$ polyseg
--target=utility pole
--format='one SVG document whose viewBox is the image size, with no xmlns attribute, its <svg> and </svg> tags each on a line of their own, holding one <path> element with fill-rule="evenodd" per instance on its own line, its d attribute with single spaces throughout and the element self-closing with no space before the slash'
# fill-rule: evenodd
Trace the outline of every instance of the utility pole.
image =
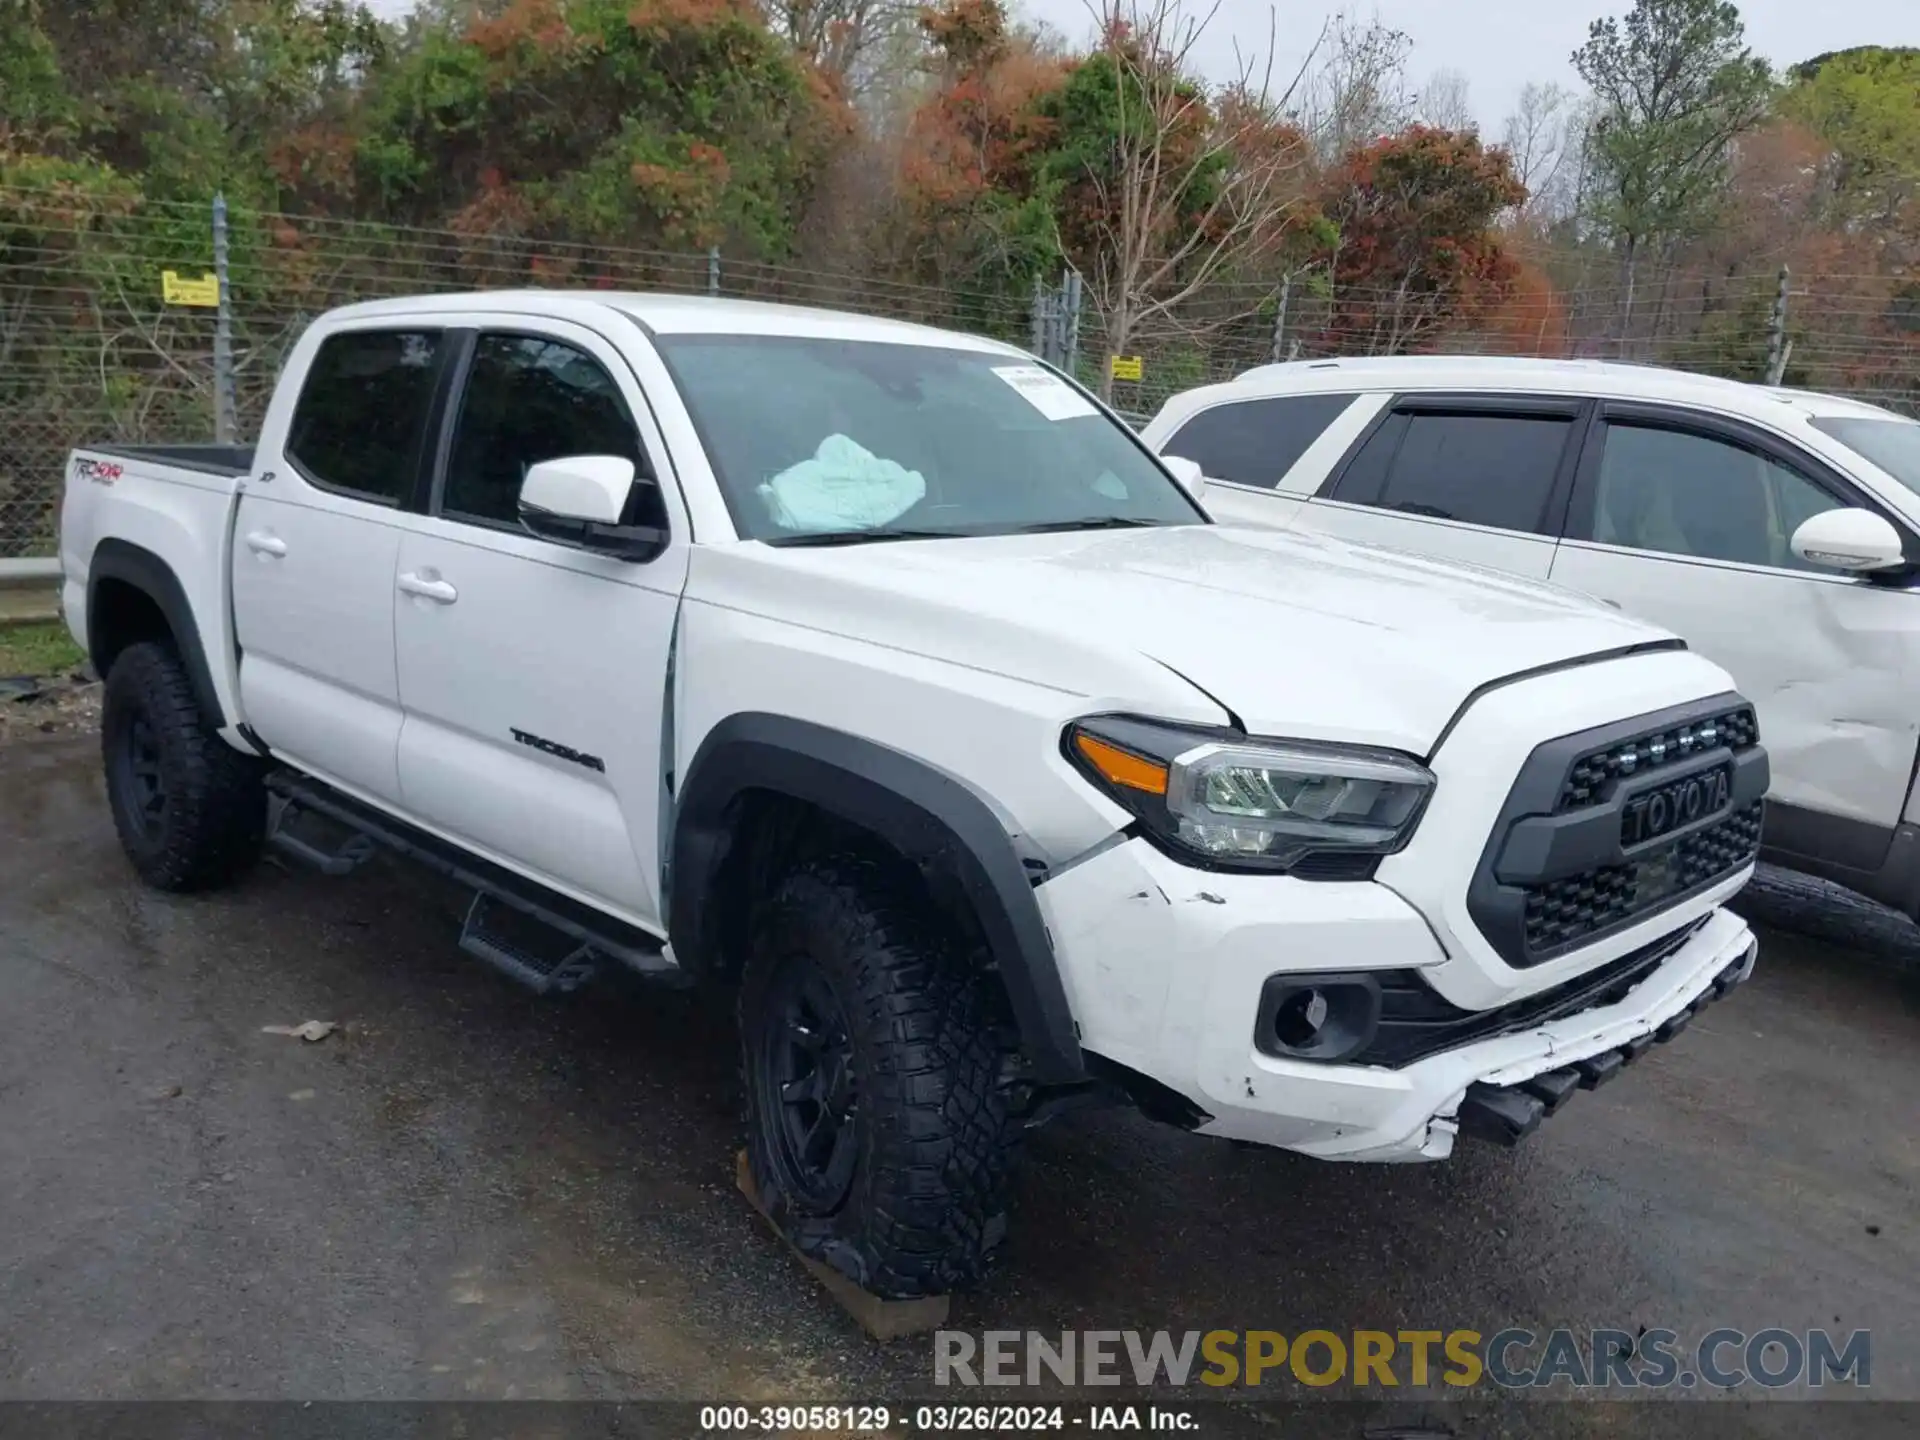
<svg viewBox="0 0 1920 1440">
<path fill-rule="evenodd" d="M 1286 331 L 1288 323 L 1293 274 L 1290 269 L 1284 276 L 1276 310 L 1270 348 L 1270 360 L 1275 363 L 1292 358 L 1286 348 Z"/>
<path fill-rule="evenodd" d="M 1784 263 L 1779 272 L 1776 295 L 1769 320 L 1766 383 L 1771 386 L 1781 386 L 1791 355 L 1792 345 L 1787 336 L 1787 326 L 1790 270 Z"/>
</svg>

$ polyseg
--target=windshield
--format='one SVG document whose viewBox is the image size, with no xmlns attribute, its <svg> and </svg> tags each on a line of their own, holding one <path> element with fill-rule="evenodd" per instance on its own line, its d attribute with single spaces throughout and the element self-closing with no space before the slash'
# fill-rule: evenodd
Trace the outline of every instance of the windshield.
<svg viewBox="0 0 1920 1440">
<path fill-rule="evenodd" d="M 1205 523 L 1204 515 L 1129 433 L 1053 372 L 1016 356 L 941 347 L 803 337 L 704 334 L 657 337 L 658 345 L 698 428 L 740 535 L 779 544 L 1002 534 L 1036 530 Z"/>
<path fill-rule="evenodd" d="M 1841 417 L 1826 416 L 1812 418 L 1810 424 L 1855 451 L 1910 490 L 1920 495 L 1920 422 L 1894 417 Z"/>
</svg>

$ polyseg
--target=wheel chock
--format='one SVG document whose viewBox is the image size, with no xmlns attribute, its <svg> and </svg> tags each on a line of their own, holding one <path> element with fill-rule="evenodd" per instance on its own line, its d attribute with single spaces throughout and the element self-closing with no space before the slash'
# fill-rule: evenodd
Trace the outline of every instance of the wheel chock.
<svg viewBox="0 0 1920 1440">
<path fill-rule="evenodd" d="M 737 1188 L 801 1264 L 864 1331 L 877 1340 L 886 1341 L 937 1330 L 947 1324 L 951 1297 L 944 1295 L 904 1300 L 887 1300 L 865 1290 L 843 1274 L 801 1252 L 772 1222 L 754 1183 L 747 1154 L 743 1149 L 737 1156 Z"/>
</svg>

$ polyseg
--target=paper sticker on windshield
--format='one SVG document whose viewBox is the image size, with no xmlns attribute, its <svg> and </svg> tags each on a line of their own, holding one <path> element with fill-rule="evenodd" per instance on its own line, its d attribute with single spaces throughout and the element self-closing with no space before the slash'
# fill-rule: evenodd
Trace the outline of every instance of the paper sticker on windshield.
<svg viewBox="0 0 1920 1440">
<path fill-rule="evenodd" d="M 995 374 L 1024 397 L 1046 418 L 1057 421 L 1097 414 L 1095 408 L 1087 399 L 1057 376 L 1041 367 L 1033 365 L 994 367 Z"/>
</svg>

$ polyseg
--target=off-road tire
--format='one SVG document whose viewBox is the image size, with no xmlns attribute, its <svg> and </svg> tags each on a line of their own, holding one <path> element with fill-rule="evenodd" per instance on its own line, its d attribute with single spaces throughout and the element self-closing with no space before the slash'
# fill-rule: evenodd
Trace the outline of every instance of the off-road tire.
<svg viewBox="0 0 1920 1440">
<path fill-rule="evenodd" d="M 752 1177 L 768 1215 L 801 1252 L 832 1266 L 874 1295 L 895 1300 L 947 1293 L 977 1283 L 1005 1231 L 1006 1183 L 1019 1126 L 1009 1115 L 1006 1081 L 1015 1047 L 998 983 L 954 939 L 954 927 L 939 916 L 908 878 L 871 859 L 849 856 L 814 863 L 787 876 L 755 907 L 751 946 L 738 997 Z M 782 996 L 799 973 L 818 976 L 843 1010 L 854 1086 L 852 1174 L 842 1195 L 826 1201 L 797 1182 L 769 1077 L 769 1049 L 787 1030 Z"/>
<path fill-rule="evenodd" d="M 241 877 L 259 858 L 264 840 L 266 804 L 262 763 L 233 749 L 212 728 L 198 704 L 184 665 L 169 646 L 145 641 L 128 647 L 115 658 L 105 681 L 102 714 L 102 748 L 109 804 L 122 846 L 143 881 L 159 890 L 179 892 L 212 889 Z"/>
</svg>

